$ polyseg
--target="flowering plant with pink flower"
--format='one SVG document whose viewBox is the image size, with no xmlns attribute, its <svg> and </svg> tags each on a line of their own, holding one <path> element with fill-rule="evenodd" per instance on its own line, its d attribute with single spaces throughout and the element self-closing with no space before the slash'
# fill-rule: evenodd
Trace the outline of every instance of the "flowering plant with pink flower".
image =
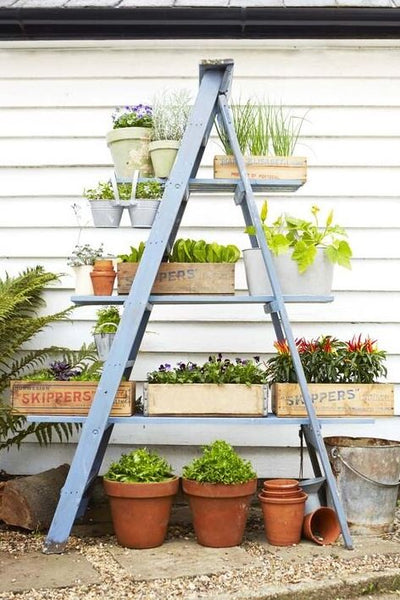
<svg viewBox="0 0 400 600">
<path fill-rule="evenodd" d="M 139 104 L 134 106 L 124 106 L 116 107 L 112 115 L 113 125 L 113 129 L 128 127 L 142 127 L 151 128 L 153 124 L 152 115 L 152 107 L 144 104 Z"/>
</svg>

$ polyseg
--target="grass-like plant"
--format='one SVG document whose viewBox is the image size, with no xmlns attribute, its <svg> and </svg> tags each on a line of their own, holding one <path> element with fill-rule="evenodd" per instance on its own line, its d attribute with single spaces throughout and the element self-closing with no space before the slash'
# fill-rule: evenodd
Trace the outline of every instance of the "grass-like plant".
<svg viewBox="0 0 400 600">
<path fill-rule="evenodd" d="M 294 152 L 300 133 L 304 118 L 296 117 L 286 113 L 285 112 L 282 106 L 274 106 L 270 107 L 269 122 L 269 126 L 270 142 L 275 156 L 292 156 Z"/>
<path fill-rule="evenodd" d="M 169 140 L 181 141 L 186 128 L 190 110 L 191 95 L 189 90 L 184 89 L 180 90 L 175 90 L 167 91 L 153 99 L 153 114 L 152 137 L 152 141 Z"/>
<path fill-rule="evenodd" d="M 260 357 L 254 357 L 254 360 L 237 358 L 234 361 L 227 358 L 224 359 L 220 353 L 216 356 L 210 356 L 208 360 L 203 364 L 199 365 L 190 361 L 186 363 L 180 361 L 175 368 L 168 363 L 160 365 L 158 369 L 149 373 L 147 377 L 149 383 L 176 383 L 180 384 L 191 383 L 242 384 L 250 385 L 255 384 L 262 384 L 267 381 L 267 377 L 264 366 L 260 362 Z"/>
<path fill-rule="evenodd" d="M 58 424 L 32 423 L 28 424 L 24 415 L 14 414 L 7 400 L 7 392 L 9 387 L 10 379 L 15 379 L 37 370 L 51 357 L 60 353 L 60 347 L 51 347 L 35 350 L 26 350 L 25 345 L 50 324 L 67 319 L 73 307 L 51 314 L 44 315 L 39 312 L 45 305 L 43 298 L 44 289 L 58 281 L 58 275 L 45 271 L 44 267 L 39 266 L 25 270 L 14 278 L 8 275 L 0 281 L 0 450 L 9 448 L 13 445 L 19 447 L 24 438 L 30 434 L 34 434 L 40 443 L 50 443 L 55 431 L 60 440 L 69 438 L 73 430 L 73 425 L 64 423 Z"/>
<path fill-rule="evenodd" d="M 185 479 L 193 480 L 201 483 L 222 484 L 230 485 L 244 483 L 256 478 L 257 476 L 250 462 L 239 456 L 230 444 L 222 440 L 217 440 L 210 444 L 204 446 L 202 456 L 193 460 L 190 464 L 184 466 L 182 474 Z"/>
<path fill-rule="evenodd" d="M 155 451 L 149 450 L 145 448 L 133 451 L 128 454 L 123 454 L 119 460 L 111 464 L 107 472 L 104 476 L 107 480 L 125 483 L 152 483 L 165 481 L 173 477 L 171 465 Z"/>
</svg>

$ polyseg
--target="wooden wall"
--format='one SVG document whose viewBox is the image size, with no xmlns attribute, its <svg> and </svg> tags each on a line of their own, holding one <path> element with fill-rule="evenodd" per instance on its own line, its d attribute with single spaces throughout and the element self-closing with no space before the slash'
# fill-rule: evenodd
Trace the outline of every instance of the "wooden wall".
<svg viewBox="0 0 400 600">
<path fill-rule="evenodd" d="M 63 275 L 60 286 L 45 293 L 49 312 L 67 306 L 73 290 L 73 277 L 66 261 L 76 243 L 103 244 L 110 254 L 122 253 L 145 238 L 145 230 L 131 230 L 127 213 L 119 230 L 94 229 L 82 190 L 110 177 L 111 161 L 104 134 L 110 129 L 113 106 L 151 101 L 154 94 L 169 88 L 188 87 L 195 96 L 198 84 L 198 62 L 203 58 L 233 57 L 236 63 L 232 99 L 257 98 L 279 103 L 305 121 L 296 154 L 307 156 L 309 167 L 308 183 L 294 195 L 269 195 L 271 218 L 284 210 L 302 217 L 314 203 L 319 206 L 323 217 L 333 207 L 336 221 L 347 228 L 354 255 L 352 271 L 337 267 L 334 282 L 335 303 L 328 305 L 291 305 L 289 311 L 296 337 L 329 334 L 344 338 L 367 333 L 388 351 L 388 380 L 400 384 L 399 310 L 400 298 L 400 230 L 399 171 L 400 114 L 399 75 L 400 45 L 399 41 L 190 41 L 1 43 L 0 49 L 0 274 L 15 274 L 28 266 L 39 264 Z M 273 333 L 261 307 L 176 306 L 155 308 L 134 372 L 138 381 L 162 362 L 206 359 L 210 353 L 221 352 L 230 356 L 267 356 L 272 352 Z M 229 196 L 192 195 L 179 235 L 247 247 L 240 210 Z M 72 322 L 54 325 L 38 337 L 34 345 L 60 344 L 75 348 L 91 339 L 95 307 L 76 308 Z M 343 428 L 339 431 L 400 439 L 393 420 L 380 421 L 375 427 Z M 285 430 L 284 435 L 267 433 L 263 446 L 297 446 L 297 434 Z M 212 177 L 212 158 L 220 151 L 215 136 L 207 148 L 199 175 Z M 23 454 L 6 457 L 12 467 L 24 473 Z M 245 290 L 243 265 L 238 264 L 236 288 Z M 240 434 L 236 442 L 251 447 L 252 432 Z M 122 429 L 115 439 L 124 443 L 131 439 Z"/>
</svg>

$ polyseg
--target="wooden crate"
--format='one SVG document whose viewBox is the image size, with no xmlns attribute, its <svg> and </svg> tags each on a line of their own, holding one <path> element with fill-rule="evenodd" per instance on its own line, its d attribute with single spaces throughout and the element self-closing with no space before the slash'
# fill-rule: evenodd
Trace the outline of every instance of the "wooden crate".
<svg viewBox="0 0 400 600">
<path fill-rule="evenodd" d="M 97 388 L 98 382 L 76 381 L 43 381 L 13 380 L 11 384 L 11 398 L 13 408 L 20 413 L 25 414 L 64 415 L 87 415 Z M 120 384 L 111 412 L 111 416 L 130 416 L 134 413 L 135 390 L 135 383 L 130 381 Z"/>
<path fill-rule="evenodd" d="M 309 390 L 317 416 L 392 416 L 394 412 L 394 391 L 393 384 L 375 383 L 377 384 L 309 384 Z M 278 416 L 303 416 L 307 415 L 300 389 L 298 384 L 276 383 L 271 386 L 271 401 L 272 411 Z"/>
<path fill-rule="evenodd" d="M 146 416 L 185 416 L 255 416 L 259 417 L 267 416 L 267 386 L 260 385 L 228 384 L 152 384 L 145 383 L 144 388 L 144 412 Z"/>
<path fill-rule="evenodd" d="M 251 156 L 245 158 L 245 162 L 247 173 L 250 179 L 261 180 L 300 180 L 305 183 L 307 176 L 307 160 L 303 157 L 281 157 Z M 239 174 L 234 157 L 229 155 L 218 155 L 214 157 L 214 178 L 233 179 L 239 178 Z"/>
<path fill-rule="evenodd" d="M 235 263 L 162 263 L 158 272 L 152 291 L 155 294 L 234 294 L 235 284 L 234 278 L 235 270 Z M 117 266 L 117 284 L 118 294 L 128 294 L 138 267 L 138 263 L 119 263 Z"/>
</svg>

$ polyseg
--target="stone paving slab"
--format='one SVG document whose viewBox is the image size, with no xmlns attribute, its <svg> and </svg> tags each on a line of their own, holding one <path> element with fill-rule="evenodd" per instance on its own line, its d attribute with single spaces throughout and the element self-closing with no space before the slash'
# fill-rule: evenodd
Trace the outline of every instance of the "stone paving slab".
<svg viewBox="0 0 400 600">
<path fill-rule="evenodd" d="M 5 552 L 0 552 L 0 592 L 12 592 L 42 588 L 57 588 L 96 583 L 99 578 L 98 574 L 87 559 L 76 553 L 72 553 L 57 555 L 46 555 L 40 552 L 11 555 Z"/>
<path fill-rule="evenodd" d="M 125 570 L 137 580 L 149 580 L 163 578 L 173 579 L 186 576 L 207 575 L 253 566 L 262 566 L 261 562 L 251 556 L 244 550 L 239 547 L 227 548 L 209 548 L 201 546 L 194 540 L 180 541 L 173 540 L 165 542 L 161 547 L 143 550 L 126 549 L 118 547 L 110 549 L 110 553 Z"/>
</svg>

